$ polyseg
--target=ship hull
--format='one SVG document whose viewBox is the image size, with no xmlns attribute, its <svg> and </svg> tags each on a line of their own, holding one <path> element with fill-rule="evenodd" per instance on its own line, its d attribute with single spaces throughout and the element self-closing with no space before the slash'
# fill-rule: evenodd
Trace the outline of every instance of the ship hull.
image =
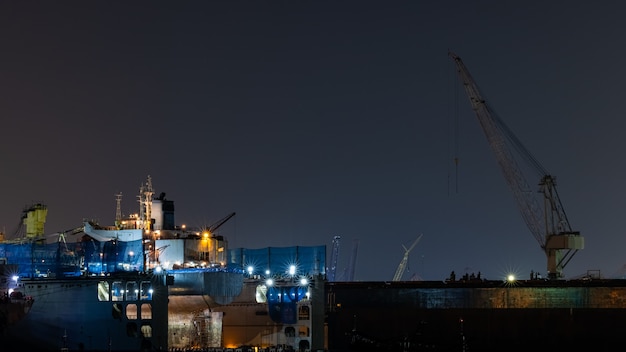
<svg viewBox="0 0 626 352">
<path fill-rule="evenodd" d="M 145 351 L 157 349 L 167 349 L 167 291 L 164 278 L 139 274 L 130 274 L 122 277 L 92 278 L 22 280 L 18 291 L 33 302 L 26 315 L 4 328 L 2 340 L 10 346 L 18 346 L 15 350 L 59 351 L 57 350 L 80 351 Z M 149 293 L 139 293 L 135 296 L 122 294 L 115 287 L 136 287 Z"/>
<path fill-rule="evenodd" d="M 175 350 L 205 349 L 210 351 L 220 348 L 238 350 L 277 351 L 280 345 L 283 350 L 302 351 L 317 351 L 323 349 L 323 327 L 324 315 L 323 292 L 323 280 L 318 278 L 317 284 L 307 288 L 310 298 L 303 298 L 293 302 L 293 315 L 288 314 L 286 310 L 290 305 L 277 305 L 259 297 L 259 289 L 266 288 L 263 280 L 246 279 L 239 295 L 227 304 L 220 304 L 212 296 L 192 294 L 186 295 L 170 295 L 169 308 L 169 347 Z M 293 292 L 298 286 L 290 282 L 281 282 L 275 287 L 283 292 Z M 280 309 L 283 314 L 273 314 Z"/>
</svg>

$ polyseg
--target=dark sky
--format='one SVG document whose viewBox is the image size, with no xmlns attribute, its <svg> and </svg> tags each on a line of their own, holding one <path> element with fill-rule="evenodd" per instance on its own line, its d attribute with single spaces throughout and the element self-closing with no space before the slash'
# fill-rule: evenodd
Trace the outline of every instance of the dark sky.
<svg viewBox="0 0 626 352">
<path fill-rule="evenodd" d="M 149 174 L 156 191 L 175 201 L 177 222 L 196 227 L 213 223 L 234 211 L 238 214 L 220 229 L 232 248 L 327 245 L 329 255 L 333 236 L 342 236 L 338 273 L 347 267 L 355 240 L 358 244 L 355 280 L 391 280 L 407 246 L 424 234 L 411 254 L 405 280 L 414 275 L 426 280 L 444 280 L 453 269 L 458 275 L 480 271 L 486 279 L 500 279 L 510 269 L 526 277 L 531 270 L 546 273 L 546 257 L 523 221 L 485 137 L 459 85 L 448 49 L 461 56 L 491 105 L 542 165 L 557 177 L 559 192 L 572 226 L 585 237 L 586 245 L 564 270 L 570 278 L 598 269 L 607 277 L 621 275 L 626 256 L 624 181 L 626 177 L 624 130 L 626 5 L 620 2 L 548 1 L 358 1 L 5 1 L 0 4 L 0 229 L 9 235 L 16 230 L 23 208 L 38 201 L 49 207 L 46 232 L 50 234 L 79 226 L 84 218 L 112 225 L 115 215 L 115 193 L 123 192 L 122 209 L 125 214 L 137 212 L 136 194 Z M 539 180 L 528 175 L 531 185 Z"/>
</svg>

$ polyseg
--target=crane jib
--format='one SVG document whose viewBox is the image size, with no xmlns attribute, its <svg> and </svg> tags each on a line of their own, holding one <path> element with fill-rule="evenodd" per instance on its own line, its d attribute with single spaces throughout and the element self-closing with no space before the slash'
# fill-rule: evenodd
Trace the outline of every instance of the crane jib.
<svg viewBox="0 0 626 352">
<path fill-rule="evenodd" d="M 536 238 L 547 257 L 547 270 L 549 278 L 554 279 L 563 277 L 563 269 L 577 251 L 584 248 L 584 239 L 579 232 L 572 230 L 556 189 L 556 182 L 553 176 L 546 173 L 539 163 L 488 105 L 471 75 L 459 56 L 449 51 L 449 57 L 453 59 L 461 83 L 468 97 L 470 104 L 489 143 L 523 218 L 532 234 Z M 538 193 L 543 194 L 543 208 L 539 203 L 535 192 L 530 192 L 530 187 L 516 160 L 508 146 L 511 143 L 532 164 L 544 174 L 539 183 L 540 189 Z"/>
</svg>

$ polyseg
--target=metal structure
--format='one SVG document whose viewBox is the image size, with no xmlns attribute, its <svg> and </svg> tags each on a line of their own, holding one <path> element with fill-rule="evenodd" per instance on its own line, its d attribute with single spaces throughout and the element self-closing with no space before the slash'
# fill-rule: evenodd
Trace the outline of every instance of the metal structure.
<svg viewBox="0 0 626 352">
<path fill-rule="evenodd" d="M 346 275 L 345 280 L 349 282 L 354 280 L 354 276 L 356 264 L 356 260 L 358 251 L 359 240 L 358 239 L 354 239 L 349 265 L 346 271 Z"/>
<path fill-rule="evenodd" d="M 400 263 L 397 268 L 393 278 L 392 281 L 400 281 L 406 269 L 408 263 L 409 255 L 411 251 L 417 244 L 423 235 L 424 234 L 420 234 L 418 237 L 408 249 L 403 245 L 401 246 L 404 248 L 405 252 L 403 257 Z"/>
<path fill-rule="evenodd" d="M 330 261 L 330 265 L 327 269 L 327 281 L 331 282 L 335 281 L 335 278 L 338 260 L 340 247 L 340 236 L 334 236 L 332 243 L 332 247 Z"/>
<path fill-rule="evenodd" d="M 120 225 L 119 224 L 122 220 L 121 202 L 122 198 L 122 192 L 118 192 L 120 193 L 115 194 L 116 200 L 116 213 L 115 217 L 116 225 Z"/>
<path fill-rule="evenodd" d="M 203 232 L 207 232 L 212 235 L 214 235 L 214 232 L 224 224 L 230 219 L 236 215 L 236 214 L 237 213 L 233 212 L 219 220 L 215 223 L 203 229 Z"/>
<path fill-rule="evenodd" d="M 140 186 L 140 193 L 137 197 L 140 205 L 140 218 L 141 224 L 143 229 L 148 230 L 152 230 L 152 203 L 154 191 L 152 184 L 152 180 L 150 175 L 148 175 L 146 183 Z"/>
<path fill-rule="evenodd" d="M 69 251 L 67 244 L 66 237 L 66 235 L 75 235 L 84 231 L 84 226 L 79 226 L 81 227 L 77 227 L 60 232 L 55 233 L 47 236 L 48 237 L 57 237 L 57 242 L 59 243 L 63 243 L 66 251 Z"/>
<path fill-rule="evenodd" d="M 461 59 L 455 54 L 450 51 L 449 55 L 455 64 L 459 78 L 468 96 L 471 106 L 475 113 L 491 147 L 507 182 L 513 194 L 518 207 L 525 222 L 547 256 L 547 270 L 548 278 L 555 279 L 562 277 L 564 268 L 578 250 L 584 248 L 584 239 L 578 231 L 572 231 L 569 221 L 566 215 L 556 189 L 556 180 L 554 176 L 549 174 L 526 149 L 483 98 L 475 82 Z M 539 182 L 539 191 L 543 196 L 543 209 L 539 204 L 536 194 L 530 188 L 511 151 L 506 145 L 512 144 L 525 160 L 542 175 Z"/>
</svg>

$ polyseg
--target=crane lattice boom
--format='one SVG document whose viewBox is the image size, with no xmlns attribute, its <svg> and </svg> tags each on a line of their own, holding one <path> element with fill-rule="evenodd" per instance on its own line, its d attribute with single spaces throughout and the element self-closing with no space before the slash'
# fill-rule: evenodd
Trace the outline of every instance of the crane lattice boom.
<svg viewBox="0 0 626 352">
<path fill-rule="evenodd" d="M 346 277 L 344 281 L 346 281 L 350 282 L 354 280 L 354 276 L 357 257 L 359 241 L 358 239 L 354 239 L 353 241 L 353 245 L 349 264 Z"/>
<path fill-rule="evenodd" d="M 332 243 L 333 245 L 330 260 L 331 265 L 330 266 L 327 270 L 327 279 L 330 283 L 331 282 L 335 281 L 335 277 L 337 266 L 339 254 L 340 244 L 340 236 L 334 236 Z"/>
<path fill-rule="evenodd" d="M 403 245 L 402 245 L 405 251 L 404 255 L 399 265 L 398 266 L 393 278 L 392 281 L 400 281 L 406 269 L 408 263 L 409 255 L 410 251 L 415 247 L 421 238 L 423 234 L 420 234 L 420 235 L 413 243 L 408 249 Z"/>
<path fill-rule="evenodd" d="M 562 276 L 562 270 L 576 252 L 584 247 L 584 240 L 580 233 L 572 230 L 556 190 L 556 178 L 546 172 L 536 159 L 531 155 L 483 98 L 475 82 L 460 58 L 450 51 L 449 55 L 456 64 L 457 72 L 469 99 L 471 105 L 493 151 L 506 181 L 513 193 L 515 200 L 523 218 L 531 232 L 547 255 L 547 262 L 548 278 L 558 278 Z M 543 207 L 541 207 L 535 192 L 531 191 L 530 187 L 511 152 L 507 147 L 508 140 L 522 156 L 543 175 L 539 183 L 540 188 L 539 193 L 543 194 Z"/>
</svg>

